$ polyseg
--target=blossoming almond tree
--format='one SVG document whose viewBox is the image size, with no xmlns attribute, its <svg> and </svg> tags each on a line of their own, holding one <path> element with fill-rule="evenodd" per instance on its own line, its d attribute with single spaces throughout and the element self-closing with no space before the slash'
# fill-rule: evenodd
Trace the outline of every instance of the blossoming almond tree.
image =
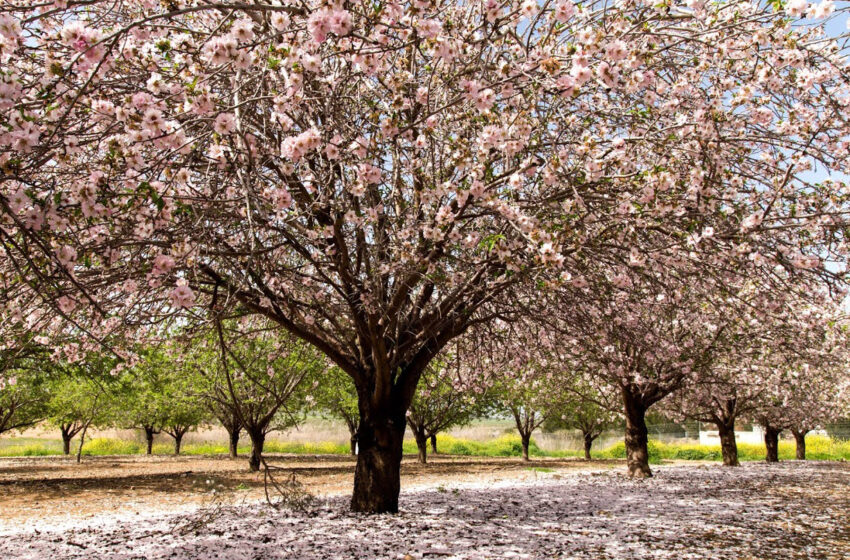
<svg viewBox="0 0 850 560">
<path fill-rule="evenodd" d="M 593 442 L 607 430 L 615 428 L 621 418 L 619 402 L 620 398 L 616 387 L 611 386 L 605 379 L 587 372 L 572 372 L 557 381 L 562 396 L 543 425 L 545 429 L 568 429 L 578 431 L 583 441 L 584 457 L 587 461 L 592 459 L 591 452 Z"/>
<path fill-rule="evenodd" d="M 701 376 L 691 379 L 683 390 L 667 403 L 667 410 L 676 416 L 717 425 L 724 465 L 738 466 L 735 425 L 740 419 L 755 417 L 767 398 L 780 389 L 791 398 L 782 414 L 790 421 L 796 409 L 806 409 L 805 417 L 800 419 L 798 425 L 803 434 L 829 417 L 822 412 L 837 406 L 841 401 L 835 383 L 842 377 L 838 372 L 846 371 L 847 338 L 841 325 L 843 321 L 832 311 L 806 305 L 791 305 L 780 298 L 754 305 L 747 310 L 744 327 L 730 328 L 724 337 L 722 349 L 715 353 L 716 360 Z M 818 364 L 816 369 L 807 367 L 804 377 L 807 387 L 797 383 L 789 384 L 787 371 L 803 363 Z M 800 447 L 804 455 L 805 439 Z"/>
<path fill-rule="evenodd" d="M 564 344 L 581 369 L 594 371 L 598 376 L 619 389 L 623 414 L 625 418 L 625 441 L 629 475 L 633 477 L 651 477 L 648 452 L 648 434 L 645 417 L 650 408 L 679 389 L 691 378 L 704 370 L 724 325 L 717 320 L 722 312 L 704 313 L 702 300 L 694 299 L 693 288 L 673 290 L 671 294 L 661 293 L 653 297 L 651 288 L 638 289 L 633 284 L 629 291 L 616 289 L 607 301 L 595 294 L 587 306 L 575 305 L 564 318 L 574 336 Z"/>
<path fill-rule="evenodd" d="M 251 442 L 249 469 L 259 471 L 263 461 L 262 455 L 268 433 L 277 430 L 284 430 L 298 425 L 314 400 L 310 392 L 316 387 L 311 385 L 326 371 L 325 359 L 314 347 L 292 336 L 264 318 L 248 315 L 239 319 L 217 320 L 213 329 L 201 331 L 200 336 L 182 335 L 180 342 L 189 347 L 182 351 L 179 345 L 170 349 L 173 362 L 195 379 L 194 389 L 202 400 L 214 402 L 217 408 L 228 413 L 247 434 Z"/>
<path fill-rule="evenodd" d="M 790 430 L 796 439 L 796 459 L 802 460 L 806 458 L 805 436 L 809 431 L 841 417 L 846 413 L 847 383 L 845 363 L 837 364 L 835 360 L 809 361 L 804 358 L 787 364 L 776 372 L 774 380 L 760 396 L 757 407 L 747 417 L 763 427 L 767 462 L 777 462 L 779 436 L 783 430 Z"/>
<path fill-rule="evenodd" d="M 473 324 L 497 317 L 511 287 L 534 280 L 566 281 L 587 262 L 628 255 L 641 260 L 648 235 L 671 269 L 688 259 L 688 242 L 746 258 L 816 269 L 842 239 L 847 195 L 844 187 L 807 183 L 805 173 L 815 162 L 841 169 L 847 157 L 845 64 L 816 27 L 792 28 L 790 14 L 745 1 L 653 5 L 639 1 L 501 1 L 305 2 L 173 0 L 4 3 L 0 17 L 0 167 L 4 315 L 54 313 L 96 338 L 123 324 L 148 324 L 222 293 L 320 349 L 354 380 L 359 400 L 358 457 L 352 506 L 355 511 L 396 511 L 405 416 L 423 370 L 448 342 Z M 811 235 L 808 243 L 795 244 L 791 232 L 805 227 Z"/>
<path fill-rule="evenodd" d="M 646 410 L 686 387 L 701 388 L 703 401 L 691 410 L 724 420 L 722 431 L 733 438 L 732 424 L 741 411 L 735 401 L 736 395 L 754 393 L 748 399 L 758 399 L 767 390 L 775 368 L 787 369 L 789 361 L 798 365 L 804 356 L 825 360 L 841 342 L 831 323 L 835 312 L 820 311 L 834 309 L 839 305 L 817 289 L 817 278 L 773 266 L 767 275 L 760 267 L 744 266 L 742 276 L 716 272 L 711 268 L 682 266 L 672 274 L 648 260 L 619 273 L 599 266 L 593 290 L 570 288 L 551 324 L 562 332 L 564 360 L 576 362 L 582 370 L 590 371 L 620 389 L 626 425 L 626 446 L 630 476 L 652 476 L 648 463 Z M 727 380 L 724 367 L 741 375 Z M 813 307 L 814 301 L 820 301 L 823 307 Z M 757 406 L 751 402 L 745 409 Z"/>
<path fill-rule="evenodd" d="M 436 453 L 436 439 L 438 434 L 452 428 L 462 426 L 485 414 L 490 407 L 491 378 L 474 366 L 478 363 L 465 348 L 470 343 L 467 340 L 463 346 L 457 338 L 455 343 L 430 363 L 423 375 L 407 414 L 407 423 L 417 444 L 419 462 L 424 464 L 427 460 L 427 444 L 430 439 L 433 453 Z"/>
</svg>

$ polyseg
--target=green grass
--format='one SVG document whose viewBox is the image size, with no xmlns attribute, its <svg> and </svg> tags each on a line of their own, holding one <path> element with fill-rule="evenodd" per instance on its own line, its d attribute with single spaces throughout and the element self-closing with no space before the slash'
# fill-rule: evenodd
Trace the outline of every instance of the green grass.
<svg viewBox="0 0 850 560">
<path fill-rule="evenodd" d="M 12 457 L 43 456 L 61 454 L 61 446 L 57 450 L 52 446 L 41 444 L 25 444 L 23 445 L 11 445 L 0 447 L 0 457 Z"/>
<path fill-rule="evenodd" d="M 440 434 L 437 439 L 439 454 L 462 456 L 517 457 L 521 455 L 521 439 L 516 435 L 509 434 L 487 441 L 474 441 Z M 721 452 L 719 446 L 705 446 L 693 444 L 671 444 L 650 440 L 649 445 L 650 462 L 656 464 L 664 460 L 690 460 L 721 461 Z M 32 438 L 0 439 L 0 457 L 61 455 L 61 441 Z M 305 454 L 310 455 L 349 455 L 349 445 L 330 442 L 298 443 L 269 440 L 265 446 L 265 453 Z M 834 440 L 828 437 L 812 435 L 807 437 L 807 458 L 814 460 L 850 460 L 850 441 Z M 145 450 L 144 444 L 139 442 L 105 438 L 96 438 L 86 442 L 83 449 L 83 455 L 125 455 L 142 454 Z M 228 453 L 227 445 L 213 442 L 185 444 L 180 452 L 186 455 L 223 455 Z M 738 449 L 740 461 L 761 461 L 765 457 L 764 445 L 739 444 Z M 531 457 L 583 457 L 583 451 L 575 450 L 544 451 L 532 440 L 530 446 Z M 600 459 L 624 459 L 626 455 L 624 443 L 620 442 L 605 449 L 593 450 L 592 457 Z M 779 458 L 785 460 L 795 459 L 794 441 L 781 440 L 779 446 Z M 153 453 L 159 455 L 173 455 L 173 443 L 166 442 L 154 444 Z M 410 439 L 404 441 L 404 454 L 417 454 L 416 442 Z M 250 445 L 243 440 L 238 452 L 243 455 L 249 453 Z M 73 441 L 72 452 L 76 451 L 77 442 Z M 430 441 L 427 448 L 430 455 Z"/>
<path fill-rule="evenodd" d="M 522 450 L 521 438 L 517 435 L 507 434 L 488 441 L 478 441 L 456 438 L 449 435 L 439 434 L 437 438 L 437 451 L 442 454 L 468 456 L 487 456 L 498 457 L 521 456 Z M 550 456 L 557 457 L 578 455 L 579 451 L 543 452 L 532 438 L 529 448 L 530 456 Z M 404 441 L 404 454 L 416 454 L 418 450 L 414 440 L 410 439 Z M 429 441 L 428 451 L 430 454 L 431 449 Z"/>
<path fill-rule="evenodd" d="M 691 444 L 669 444 L 650 440 L 648 447 L 650 463 L 658 463 L 663 460 L 694 460 L 717 461 L 722 460 L 722 454 L 719 446 L 710 446 Z M 814 460 L 850 460 L 850 441 L 834 440 L 825 436 L 811 435 L 806 437 L 807 459 Z M 758 445 L 739 443 L 738 448 L 739 461 L 760 461 L 765 459 L 765 445 Z M 624 443 L 620 442 L 593 454 L 594 457 L 620 459 L 626 458 Z M 779 444 L 779 460 L 791 460 L 795 458 L 795 445 L 793 441 L 782 440 Z"/>
</svg>

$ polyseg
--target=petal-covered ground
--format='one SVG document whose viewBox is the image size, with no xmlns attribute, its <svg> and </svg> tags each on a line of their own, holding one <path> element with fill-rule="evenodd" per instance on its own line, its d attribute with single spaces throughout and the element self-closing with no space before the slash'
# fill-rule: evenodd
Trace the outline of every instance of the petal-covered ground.
<svg viewBox="0 0 850 560">
<path fill-rule="evenodd" d="M 544 559 L 711 559 L 850 559 L 850 465 L 844 463 L 786 462 L 776 465 L 750 463 L 734 470 L 715 465 L 658 467 L 654 479 L 630 482 L 620 472 L 572 473 L 564 475 L 541 474 L 540 480 L 526 482 L 506 481 L 485 487 L 463 484 L 402 493 L 401 514 L 370 516 L 348 514 L 345 498 L 325 500 L 308 513 L 279 512 L 261 504 L 207 511 L 206 523 L 192 524 L 204 510 L 190 515 L 131 516 L 111 514 L 68 527 L 21 528 L 0 534 L 0 558 L 63 559 L 312 559 L 492 559 L 515 558 Z"/>
</svg>

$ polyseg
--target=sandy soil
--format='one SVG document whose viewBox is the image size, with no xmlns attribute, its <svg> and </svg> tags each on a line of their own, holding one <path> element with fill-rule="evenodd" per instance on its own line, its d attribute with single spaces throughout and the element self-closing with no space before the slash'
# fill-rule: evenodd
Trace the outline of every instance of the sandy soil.
<svg viewBox="0 0 850 560">
<path fill-rule="evenodd" d="M 111 513 L 139 515 L 184 511 L 216 503 L 240 504 L 260 500 L 264 495 L 264 478 L 262 473 L 250 473 L 245 458 L 182 456 L 110 456 L 106 457 L 84 457 L 80 465 L 71 458 L 41 457 L 0 459 L 0 532 L 30 525 L 69 523 Z M 617 461 L 594 461 L 538 459 L 526 464 L 514 458 L 472 458 L 436 456 L 426 465 L 417 464 L 414 458 L 405 458 L 402 469 L 402 489 L 430 488 L 460 482 L 494 482 L 506 480 L 532 480 L 570 471 L 607 469 L 622 464 Z M 286 469 L 277 476 L 292 473 L 313 494 L 319 496 L 348 495 L 352 487 L 354 462 L 351 458 L 336 456 L 290 456 L 271 455 L 266 459 L 270 465 Z"/>
</svg>

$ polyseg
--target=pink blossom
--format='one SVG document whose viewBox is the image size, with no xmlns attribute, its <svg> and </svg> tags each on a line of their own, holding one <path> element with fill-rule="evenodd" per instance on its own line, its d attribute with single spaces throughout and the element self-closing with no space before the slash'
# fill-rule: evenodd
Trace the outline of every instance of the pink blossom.
<svg viewBox="0 0 850 560">
<path fill-rule="evenodd" d="M 574 62 L 570 72 L 570 77 L 574 78 L 574 82 L 579 86 L 580 86 L 592 78 L 592 72 L 588 66 L 581 64 L 577 62 Z"/>
<path fill-rule="evenodd" d="M 801 17 L 805 12 L 809 5 L 807 0 L 789 0 L 785 6 L 785 10 L 790 16 L 795 17 Z"/>
<path fill-rule="evenodd" d="M 62 313 L 67 314 L 71 312 L 76 306 L 76 301 L 71 298 L 67 296 L 62 296 L 57 300 L 57 304 Z"/>
<path fill-rule="evenodd" d="M 475 96 L 475 102 L 476 108 L 480 111 L 486 111 L 490 109 L 493 105 L 495 101 L 496 97 L 494 92 L 490 89 L 484 89 L 477 92 Z"/>
<path fill-rule="evenodd" d="M 304 53 L 301 57 L 301 61 L 303 68 L 307 71 L 312 73 L 316 73 L 320 71 L 321 67 L 321 57 L 316 54 L 312 54 Z"/>
<path fill-rule="evenodd" d="M 216 133 L 222 136 L 229 135 L 235 130 L 236 124 L 235 116 L 231 113 L 221 113 L 216 118 L 213 125 L 213 128 Z"/>
<path fill-rule="evenodd" d="M 278 31 L 286 31 L 289 27 L 291 23 L 289 15 L 284 12 L 274 12 L 271 17 L 271 23 L 274 28 Z"/>
<path fill-rule="evenodd" d="M 316 43 L 322 43 L 327 39 L 327 35 L 332 32 L 339 36 L 344 36 L 350 31 L 352 23 L 350 13 L 344 10 L 334 10 L 327 8 L 323 8 L 312 13 L 307 21 L 307 27 L 311 36 Z"/>
<path fill-rule="evenodd" d="M 612 62 L 617 62 L 626 58 L 628 51 L 626 43 L 621 40 L 616 40 L 606 45 L 605 51 L 607 59 Z"/>
<path fill-rule="evenodd" d="M 160 254 L 154 258 L 153 264 L 153 268 L 151 272 L 154 276 L 159 276 L 167 274 L 174 268 L 175 264 L 174 258 L 168 255 Z"/>
<path fill-rule="evenodd" d="M 358 166 L 358 179 L 365 184 L 376 184 L 381 182 L 381 169 L 373 165 L 364 163 Z"/>
<path fill-rule="evenodd" d="M 185 285 L 181 285 L 172 290 L 169 296 L 172 305 L 179 308 L 189 308 L 195 305 L 195 295 L 189 287 Z"/>
<path fill-rule="evenodd" d="M 834 3 L 830 0 L 822 0 L 819 4 L 810 4 L 807 15 L 810 19 L 822 19 L 830 17 L 834 10 Z"/>
<path fill-rule="evenodd" d="M 561 23 L 566 23 L 576 12 L 576 5 L 570 0 L 560 0 L 555 4 L 554 16 L 556 20 Z"/>
<path fill-rule="evenodd" d="M 56 254 L 57 258 L 64 268 L 71 269 L 77 257 L 77 253 L 76 249 L 70 246 L 63 246 L 56 249 Z"/>
<path fill-rule="evenodd" d="M 230 35 L 239 41 L 244 42 L 250 41 L 254 38 L 253 23 L 250 19 L 244 18 L 235 21 L 230 30 Z"/>
<path fill-rule="evenodd" d="M 436 38 L 442 30 L 442 25 L 439 20 L 429 19 L 422 19 L 417 22 L 417 29 L 423 37 L 430 39 Z"/>
<path fill-rule="evenodd" d="M 285 157 L 295 162 L 299 161 L 305 154 L 318 148 L 321 143 L 321 138 L 318 130 L 313 127 L 299 134 L 283 140 L 281 147 L 281 154 Z"/>
<path fill-rule="evenodd" d="M 11 13 L 0 14 L 0 35 L 11 40 L 16 40 L 19 36 L 21 32 L 21 27 L 19 21 Z"/>
</svg>

